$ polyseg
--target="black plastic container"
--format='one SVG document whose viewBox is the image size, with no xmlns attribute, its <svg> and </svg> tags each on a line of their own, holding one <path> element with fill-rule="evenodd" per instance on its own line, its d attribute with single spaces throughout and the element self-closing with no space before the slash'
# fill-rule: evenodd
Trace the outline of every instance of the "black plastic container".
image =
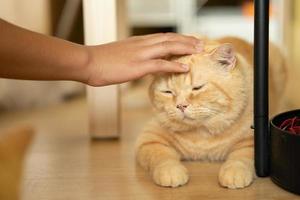
<svg viewBox="0 0 300 200">
<path fill-rule="evenodd" d="M 270 122 L 270 128 L 271 140 L 270 149 L 271 153 L 270 160 L 271 163 L 270 168 L 270 174 L 272 181 L 281 187 L 293 193 L 300 194 L 300 135 L 293 134 L 288 131 L 283 130 L 279 129 L 280 124 L 285 120 L 296 116 L 300 117 L 300 109 L 298 110 L 294 110 L 278 114 Z"/>
</svg>

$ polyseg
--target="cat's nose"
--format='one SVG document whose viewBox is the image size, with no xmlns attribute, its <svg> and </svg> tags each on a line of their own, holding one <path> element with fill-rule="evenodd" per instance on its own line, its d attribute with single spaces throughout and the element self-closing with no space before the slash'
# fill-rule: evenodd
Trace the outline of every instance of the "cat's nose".
<svg viewBox="0 0 300 200">
<path fill-rule="evenodd" d="M 188 104 L 179 104 L 175 107 L 178 109 L 182 112 L 184 112 L 184 111 L 188 106 Z"/>
</svg>

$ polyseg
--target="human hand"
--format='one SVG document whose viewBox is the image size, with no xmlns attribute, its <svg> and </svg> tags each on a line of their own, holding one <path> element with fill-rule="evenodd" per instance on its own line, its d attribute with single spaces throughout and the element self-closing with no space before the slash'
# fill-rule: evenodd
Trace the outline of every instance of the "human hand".
<svg viewBox="0 0 300 200">
<path fill-rule="evenodd" d="M 176 72 L 174 73 L 187 72 L 190 67 L 179 63 L 165 60 L 164 58 L 171 55 L 181 55 L 197 53 L 201 52 L 203 48 L 203 42 L 192 36 L 185 36 L 174 33 L 157 33 L 159 34 L 154 34 L 142 36 L 137 36 L 116 42 L 94 46 L 86 46 L 89 54 L 89 60 L 87 68 L 88 73 L 88 77 L 86 81 L 87 84 L 93 86 L 102 86 L 111 84 L 120 83 L 139 78 L 145 75 L 160 72 Z"/>
</svg>

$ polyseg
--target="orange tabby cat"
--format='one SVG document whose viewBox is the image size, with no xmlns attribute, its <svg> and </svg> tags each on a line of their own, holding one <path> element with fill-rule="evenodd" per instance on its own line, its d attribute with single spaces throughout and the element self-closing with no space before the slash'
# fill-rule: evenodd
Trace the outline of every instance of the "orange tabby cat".
<svg viewBox="0 0 300 200">
<path fill-rule="evenodd" d="M 15 200 L 19 199 L 18 191 L 22 168 L 22 163 L 25 151 L 32 138 L 33 132 L 32 128 L 28 127 L 19 128 L 11 129 L 5 132 L 1 131 L 0 136 L 0 200 Z"/>
<path fill-rule="evenodd" d="M 190 65 L 190 72 L 183 74 L 163 74 L 156 76 L 149 90 L 151 101 L 157 113 L 156 118 L 148 124 L 146 128 L 137 141 L 136 151 L 138 163 L 145 169 L 149 171 L 155 183 L 161 186 L 175 187 L 186 184 L 189 178 L 187 170 L 180 160 L 195 160 L 224 161 L 219 172 L 219 182 L 222 186 L 230 188 L 243 188 L 251 184 L 255 176 L 253 156 L 253 132 L 250 128 L 253 121 L 253 78 L 252 55 L 252 46 L 243 40 L 231 37 L 213 41 L 206 39 L 203 53 L 176 58 L 175 60 Z M 271 44 L 271 59 L 270 65 L 271 71 L 278 73 L 283 71 L 283 59 L 279 51 Z M 278 96 L 275 106 L 270 106 L 273 110 L 278 107 L 283 90 L 283 84 L 279 82 L 280 90 L 274 87 L 276 80 L 271 78 L 271 98 Z M 280 73 L 276 79 L 284 81 L 285 73 Z M 274 54 L 276 57 L 277 62 L 271 61 Z"/>
</svg>

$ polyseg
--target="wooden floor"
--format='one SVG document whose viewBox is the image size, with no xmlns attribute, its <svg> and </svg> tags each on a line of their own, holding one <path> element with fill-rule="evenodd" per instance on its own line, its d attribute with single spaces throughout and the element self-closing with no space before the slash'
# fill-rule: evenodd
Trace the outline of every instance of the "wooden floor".
<svg viewBox="0 0 300 200">
<path fill-rule="evenodd" d="M 153 184 L 147 173 L 135 165 L 133 146 L 136 136 L 146 122 L 151 116 L 151 111 L 142 109 L 123 110 L 123 132 L 121 140 L 114 140 L 90 141 L 87 129 L 86 101 L 82 100 L 77 100 L 67 104 L 45 109 L 27 112 L 9 114 L 0 116 L 0 127 L 23 122 L 33 123 L 36 127 L 37 133 L 33 145 L 27 157 L 22 190 L 22 200 L 29 200 L 114 200 L 158 200 L 215 199 L 246 200 L 255 199 L 270 200 L 268 199 L 285 200 L 300 199 L 295 195 L 291 194 L 277 187 L 268 178 L 258 179 L 249 188 L 238 190 L 222 189 L 218 184 L 217 179 L 219 164 L 192 162 L 185 163 L 190 173 L 190 180 L 188 184 L 182 187 L 174 189 L 159 187 Z"/>
</svg>

